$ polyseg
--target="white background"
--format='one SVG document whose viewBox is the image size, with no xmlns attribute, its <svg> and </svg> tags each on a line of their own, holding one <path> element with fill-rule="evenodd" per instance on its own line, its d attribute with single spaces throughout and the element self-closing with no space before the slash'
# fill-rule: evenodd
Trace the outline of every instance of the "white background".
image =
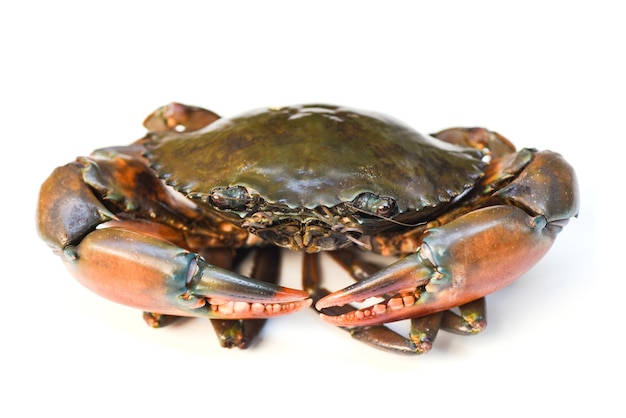
<svg viewBox="0 0 626 418">
<path fill-rule="evenodd" d="M 623 190 L 616 172 L 625 137 L 624 30 L 623 13 L 610 2 L 465 2 L 333 1 L 192 2 L 188 1 L 14 2 L 0 6 L 2 161 L 3 276 L 0 411 L 1 416 L 33 416 L 37 413 L 95 416 L 247 415 L 298 416 L 372 416 L 376 413 L 456 416 L 569 415 L 573 412 L 615 417 L 625 412 L 616 391 L 623 392 L 624 361 L 615 338 L 621 330 L 617 300 L 623 287 L 623 257 L 611 258 L 595 246 L 613 233 L 621 247 L 619 197 Z M 559 150 L 578 170 L 582 196 L 580 218 L 572 220 L 548 255 L 519 281 L 488 298 L 489 328 L 480 336 L 464 337 L 441 333 L 433 352 L 423 357 L 398 356 L 368 348 L 320 321 L 311 310 L 269 322 L 256 346 L 246 351 L 221 349 L 207 320 L 192 320 L 161 330 L 148 329 L 138 312 L 99 298 L 77 284 L 34 232 L 34 213 L 39 185 L 54 168 L 98 147 L 128 143 L 143 135 L 142 119 L 156 107 L 174 101 L 203 106 L 227 117 L 260 106 L 315 102 L 339 104 L 388 113 L 427 133 L 453 126 L 484 126 L 500 132 L 518 145 Z M 298 284 L 300 271 L 297 261 L 286 267 L 286 279 Z"/>
</svg>

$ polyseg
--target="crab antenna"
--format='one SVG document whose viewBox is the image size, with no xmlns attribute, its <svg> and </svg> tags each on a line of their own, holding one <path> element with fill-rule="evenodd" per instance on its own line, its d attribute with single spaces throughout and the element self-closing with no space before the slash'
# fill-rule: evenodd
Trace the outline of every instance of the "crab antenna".
<svg viewBox="0 0 626 418">
<path fill-rule="evenodd" d="M 366 250 L 371 251 L 372 249 L 371 245 L 361 241 L 354 237 L 346 234 L 345 237 L 352 242 L 358 246 Z"/>
</svg>

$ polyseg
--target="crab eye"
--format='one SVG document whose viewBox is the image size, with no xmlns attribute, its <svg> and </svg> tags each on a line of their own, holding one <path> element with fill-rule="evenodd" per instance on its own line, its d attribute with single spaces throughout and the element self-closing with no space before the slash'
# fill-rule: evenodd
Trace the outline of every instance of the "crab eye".
<svg viewBox="0 0 626 418">
<path fill-rule="evenodd" d="M 395 202 L 392 198 L 382 197 L 376 206 L 376 214 L 380 216 L 387 216 L 392 215 L 395 211 Z"/>
<path fill-rule="evenodd" d="M 383 197 L 368 192 L 360 195 L 353 201 L 353 205 L 360 210 L 372 214 L 383 217 L 388 217 L 394 214 L 396 210 L 396 204 L 393 198 Z"/>
<path fill-rule="evenodd" d="M 217 208 L 226 210 L 230 209 L 232 210 L 241 209 L 247 207 L 250 201 L 250 196 L 245 187 L 239 186 L 234 186 L 232 187 L 226 187 L 213 189 L 209 197 L 210 202 Z"/>
</svg>

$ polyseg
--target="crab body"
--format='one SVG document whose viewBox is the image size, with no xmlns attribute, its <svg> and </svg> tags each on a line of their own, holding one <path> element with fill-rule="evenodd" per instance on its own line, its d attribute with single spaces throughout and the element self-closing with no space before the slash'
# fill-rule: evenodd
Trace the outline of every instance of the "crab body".
<svg viewBox="0 0 626 418">
<path fill-rule="evenodd" d="M 481 128 L 456 128 L 426 136 L 387 116 L 335 106 L 311 105 L 263 109 L 225 120 L 202 108 L 173 104 L 156 110 L 143 124 L 150 130 L 145 137 L 128 146 L 102 149 L 56 170 L 42 186 L 38 211 L 39 234 L 61 256 L 78 280 L 104 297 L 144 310 L 144 318 L 155 327 L 181 316 L 210 317 L 224 346 L 247 347 L 265 318 L 294 312 L 313 303 L 325 320 L 345 329 L 355 337 L 384 350 L 417 353 L 428 352 L 439 328 L 470 335 L 485 328 L 484 297 L 515 280 L 545 255 L 566 220 L 578 213 L 578 193 L 574 171 L 557 153 L 527 149 L 517 151 L 504 137 Z M 303 291 L 277 285 L 279 247 L 304 253 Z M 332 293 L 323 286 L 317 267 L 317 254 L 327 250 L 357 281 L 346 288 Z M 360 257 L 365 250 L 398 258 L 387 266 L 375 266 Z M 256 251 L 255 267 L 248 277 L 235 272 L 238 264 L 251 249 Z M 398 335 L 383 324 L 409 318 L 412 326 L 409 337 Z M 383 301 L 357 310 L 351 303 L 379 296 Z"/>
</svg>

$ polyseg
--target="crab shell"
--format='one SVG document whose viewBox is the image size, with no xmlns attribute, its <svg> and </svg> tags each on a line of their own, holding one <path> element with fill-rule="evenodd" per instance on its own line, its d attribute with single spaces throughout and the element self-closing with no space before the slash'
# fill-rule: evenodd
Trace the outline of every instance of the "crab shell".
<svg viewBox="0 0 626 418">
<path fill-rule="evenodd" d="M 270 223 L 298 222 L 305 228 L 304 224 L 325 222 L 316 213 L 320 208 L 331 209 L 329 215 L 350 217 L 339 222 L 344 228 L 358 223 L 358 237 L 403 224 L 419 224 L 471 189 L 484 174 L 488 150 L 458 146 L 417 132 L 408 126 L 387 116 L 330 105 L 305 105 L 257 110 L 229 119 L 220 119 L 202 129 L 186 133 L 158 133 L 146 144 L 149 161 L 160 177 L 202 207 L 219 211 L 237 225 L 248 224 L 245 219 L 262 212 Z M 335 234 L 330 243 L 303 245 L 283 232 L 270 236 L 257 228 L 251 231 L 279 245 L 309 252 L 333 250 L 351 243 L 340 234 Z M 376 204 L 382 200 L 392 209 L 383 216 L 377 216 Z"/>
</svg>

